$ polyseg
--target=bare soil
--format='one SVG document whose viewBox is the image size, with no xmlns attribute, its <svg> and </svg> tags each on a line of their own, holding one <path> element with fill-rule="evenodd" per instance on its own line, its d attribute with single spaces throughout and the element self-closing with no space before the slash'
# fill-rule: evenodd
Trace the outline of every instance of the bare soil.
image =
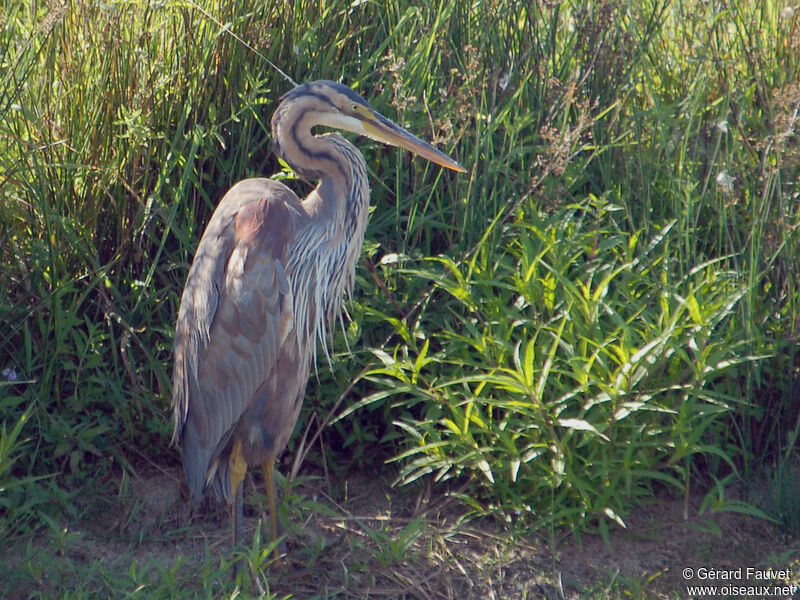
<svg viewBox="0 0 800 600">
<path fill-rule="evenodd" d="M 423 488 L 393 487 L 381 475 L 352 474 L 332 487 L 323 477 L 307 477 L 283 490 L 283 509 L 290 515 L 288 556 L 268 567 L 270 590 L 295 597 L 463 599 L 504 598 L 688 598 L 686 584 L 747 584 L 743 581 L 710 581 L 695 574 L 742 568 L 792 569 L 795 583 L 800 575 L 800 539 L 786 536 L 768 521 L 732 512 L 700 513 L 701 499 L 662 499 L 625 517 L 626 528 L 614 527 L 607 542 L 596 534 L 562 535 L 513 534 L 487 519 L 464 522 L 464 509 L 452 497 Z M 213 555 L 230 553 L 230 524 L 226 506 L 209 501 L 192 510 L 186 500 L 180 470 L 155 471 L 121 484 L 117 494 L 103 499 L 104 506 L 74 526 L 81 543 L 67 545 L 66 556 L 71 561 L 96 561 L 123 569 L 134 560 L 141 566 L 153 561 L 169 566 L 183 557 L 184 565 L 202 564 L 207 551 Z M 245 540 L 252 541 L 258 521 L 270 522 L 259 509 L 264 498 L 248 479 Z M 686 581 L 684 571 L 689 567 L 695 575 Z"/>
</svg>

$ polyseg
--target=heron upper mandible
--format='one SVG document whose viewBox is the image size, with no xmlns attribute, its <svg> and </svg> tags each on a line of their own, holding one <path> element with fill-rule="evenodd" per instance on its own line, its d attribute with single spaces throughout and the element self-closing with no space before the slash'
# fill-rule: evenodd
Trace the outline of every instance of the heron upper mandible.
<svg viewBox="0 0 800 600">
<path fill-rule="evenodd" d="M 182 443 L 184 467 L 192 499 L 197 502 L 210 487 L 218 498 L 232 502 L 234 546 L 241 540 L 243 479 L 249 466 L 260 465 L 264 474 L 273 538 L 278 536 L 274 463 L 285 447 L 298 418 L 318 339 L 325 345 L 327 328 L 340 316 L 343 296 L 351 293 L 368 219 L 369 190 L 365 160 L 355 146 L 337 133 L 312 134 L 312 127 L 319 125 L 348 131 L 408 150 L 449 169 L 465 173 L 463 166 L 376 112 L 361 96 L 342 84 L 318 80 L 299 86 L 284 95 L 271 121 L 274 150 L 300 175 L 320 181 L 315 189 L 302 201 L 285 185 L 263 177 L 239 181 L 223 197 L 210 220 L 197 249 L 181 299 L 175 333 L 172 407 L 174 419 L 173 443 Z"/>
</svg>

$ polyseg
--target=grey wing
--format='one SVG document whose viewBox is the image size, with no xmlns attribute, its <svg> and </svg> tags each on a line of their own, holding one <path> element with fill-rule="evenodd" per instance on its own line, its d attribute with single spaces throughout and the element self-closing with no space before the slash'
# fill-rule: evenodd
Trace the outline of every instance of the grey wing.
<svg viewBox="0 0 800 600">
<path fill-rule="evenodd" d="M 297 225 L 296 196 L 285 186 L 266 179 L 241 181 L 226 194 L 214 214 L 198 247 L 182 296 L 175 335 L 173 384 L 174 442 L 182 441 L 185 471 L 192 497 L 198 501 L 217 471 L 217 461 L 242 413 L 248 408 L 256 391 L 275 366 L 283 344 L 294 325 L 291 289 L 285 273 L 286 249 Z"/>
</svg>

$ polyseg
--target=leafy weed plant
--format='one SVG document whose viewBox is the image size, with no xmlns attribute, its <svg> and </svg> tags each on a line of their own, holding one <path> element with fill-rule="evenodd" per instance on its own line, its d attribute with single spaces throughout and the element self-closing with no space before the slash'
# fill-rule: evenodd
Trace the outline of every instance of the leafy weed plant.
<svg viewBox="0 0 800 600">
<path fill-rule="evenodd" d="M 738 399 L 725 381 L 753 359 L 739 353 L 747 339 L 730 330 L 732 316 L 745 291 L 740 277 L 704 264 L 688 275 L 676 277 L 663 256 L 674 237 L 671 224 L 650 241 L 623 233 L 616 223 L 617 207 L 597 202 L 566 208 L 545 219 L 531 215 L 507 228 L 511 242 L 506 252 L 487 252 L 493 263 L 471 262 L 460 267 L 448 262 L 445 276 L 436 272 L 443 259 L 429 260 L 414 269 L 405 267 L 410 276 L 429 278 L 447 296 L 448 324 L 440 330 L 416 329 L 416 349 L 402 345 L 378 354 L 383 364 L 366 375 L 381 391 L 362 400 L 363 405 L 391 398 L 397 425 L 413 443 L 397 459 L 403 462 L 403 482 L 431 474 L 437 480 L 466 477 L 472 484 L 463 498 L 478 514 L 493 513 L 508 521 L 520 516 L 539 525 L 580 527 L 594 520 L 604 532 L 609 521 L 620 523 L 632 504 L 654 495 L 663 484 L 687 495 L 691 481 L 694 455 L 712 455 L 734 470 L 734 461 L 719 440 Z"/>
</svg>

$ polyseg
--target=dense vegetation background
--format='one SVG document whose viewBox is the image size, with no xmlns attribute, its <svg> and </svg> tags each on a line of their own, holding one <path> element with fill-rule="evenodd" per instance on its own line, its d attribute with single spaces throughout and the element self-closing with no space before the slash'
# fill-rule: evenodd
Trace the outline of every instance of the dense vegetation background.
<svg viewBox="0 0 800 600">
<path fill-rule="evenodd" d="M 330 420 L 323 434 L 329 455 L 307 458 L 335 469 L 376 468 L 393 459 L 400 480 L 455 481 L 468 511 L 526 527 L 609 531 L 646 497 L 702 491 L 707 506 L 762 514 L 798 528 L 796 445 L 800 425 L 798 333 L 800 326 L 800 150 L 796 133 L 800 96 L 800 19 L 791 6 L 776 2 L 624 0 L 557 2 L 498 1 L 385 2 L 21 2 L 4 1 L 0 27 L 0 539 L 17 539 L 81 515 L 83 498 L 149 463 L 175 466 L 180 458 L 169 447 L 170 351 L 179 298 L 195 246 L 221 194 L 243 176 L 278 174 L 303 196 L 311 186 L 283 170 L 270 151 L 269 118 L 289 84 L 264 60 L 265 56 L 297 81 L 326 78 L 344 82 L 362 93 L 380 111 L 457 158 L 470 172 L 462 176 L 359 139 L 371 172 L 373 211 L 347 326 L 335 338 L 334 371 L 320 363 L 299 428 Z"/>
</svg>

